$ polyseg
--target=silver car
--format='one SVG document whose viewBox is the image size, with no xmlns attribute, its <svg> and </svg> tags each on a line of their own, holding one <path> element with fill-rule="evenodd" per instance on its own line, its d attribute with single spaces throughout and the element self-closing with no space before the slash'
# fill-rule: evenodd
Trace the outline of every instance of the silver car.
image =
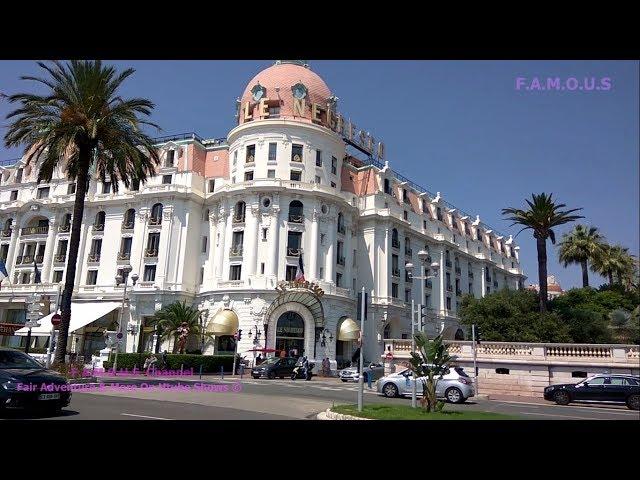
<svg viewBox="0 0 640 480">
<path fill-rule="evenodd" d="M 372 363 L 368 364 L 365 364 L 363 368 L 363 378 L 364 382 L 368 381 L 369 376 L 371 376 L 371 381 L 374 381 L 380 378 L 384 375 L 384 365 L 380 363 Z M 352 381 L 357 382 L 359 378 L 358 366 L 354 366 L 343 369 L 339 373 L 339 378 L 344 382 Z"/>
<path fill-rule="evenodd" d="M 462 367 L 451 367 L 448 373 L 436 381 L 436 394 L 438 398 L 445 399 L 452 403 L 463 403 L 467 399 L 475 395 L 473 379 L 468 376 Z M 415 381 L 413 373 L 408 369 L 385 376 L 378 380 L 377 385 L 377 391 L 387 397 L 407 396 L 412 394 L 412 386 Z M 421 379 L 419 378 L 415 388 L 418 396 L 422 396 L 423 385 Z"/>
</svg>

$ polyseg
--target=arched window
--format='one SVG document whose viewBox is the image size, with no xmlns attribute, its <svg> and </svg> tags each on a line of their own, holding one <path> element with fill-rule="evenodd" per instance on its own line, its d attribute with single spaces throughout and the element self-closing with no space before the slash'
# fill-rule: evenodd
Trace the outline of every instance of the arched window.
<svg viewBox="0 0 640 480">
<path fill-rule="evenodd" d="M 399 248 L 400 244 L 398 234 L 398 232 L 396 228 L 393 228 L 392 231 L 392 246 L 396 248 Z"/>
<path fill-rule="evenodd" d="M 234 217 L 233 219 L 235 223 L 244 222 L 245 220 L 246 205 L 244 201 L 238 201 L 235 206 Z"/>
<path fill-rule="evenodd" d="M 385 339 L 389 339 L 390 337 L 390 333 L 391 327 L 390 323 L 384 327 L 383 334 L 383 338 Z"/>
<path fill-rule="evenodd" d="M 162 222 L 163 205 L 161 203 L 157 203 L 155 204 L 154 204 L 151 210 L 151 215 L 150 219 L 149 224 L 154 225 L 160 225 Z"/>
<path fill-rule="evenodd" d="M 293 200 L 289 205 L 289 222 L 298 223 L 303 223 L 304 219 L 303 210 L 303 203 L 297 200 Z"/>
<path fill-rule="evenodd" d="M 125 212 L 123 224 L 123 228 L 129 229 L 133 229 L 135 225 L 135 210 L 133 209 L 129 209 Z"/>
<path fill-rule="evenodd" d="M 94 226 L 94 230 L 96 230 L 100 231 L 104 230 L 105 220 L 105 213 L 104 211 L 100 211 L 96 214 Z"/>
<path fill-rule="evenodd" d="M 344 218 L 342 213 L 340 212 L 338 215 L 337 222 L 337 226 L 338 232 L 344 234 L 345 232 Z"/>
</svg>

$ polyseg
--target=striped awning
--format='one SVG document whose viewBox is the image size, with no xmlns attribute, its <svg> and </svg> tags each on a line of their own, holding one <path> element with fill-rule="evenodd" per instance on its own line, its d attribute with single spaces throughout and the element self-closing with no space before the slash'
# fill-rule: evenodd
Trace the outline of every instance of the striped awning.
<svg viewBox="0 0 640 480">
<path fill-rule="evenodd" d="M 291 288 L 283 292 L 271 303 L 265 317 L 269 319 L 274 310 L 280 306 L 290 302 L 295 302 L 303 305 L 311 312 L 316 327 L 324 327 L 325 325 L 323 306 L 318 296 L 310 290 L 305 288 Z"/>
</svg>

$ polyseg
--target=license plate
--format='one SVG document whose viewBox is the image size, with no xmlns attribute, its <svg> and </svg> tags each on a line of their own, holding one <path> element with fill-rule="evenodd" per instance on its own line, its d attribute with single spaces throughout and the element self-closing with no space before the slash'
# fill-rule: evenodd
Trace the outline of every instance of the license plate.
<svg viewBox="0 0 640 480">
<path fill-rule="evenodd" d="M 51 400 L 60 399 L 60 394 L 58 393 L 49 393 L 45 394 L 40 394 L 38 398 L 38 400 Z"/>
</svg>

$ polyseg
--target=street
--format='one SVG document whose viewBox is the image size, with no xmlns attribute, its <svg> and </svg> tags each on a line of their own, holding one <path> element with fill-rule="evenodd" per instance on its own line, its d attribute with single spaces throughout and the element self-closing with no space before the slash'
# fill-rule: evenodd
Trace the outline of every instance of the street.
<svg viewBox="0 0 640 480">
<path fill-rule="evenodd" d="M 267 420 L 315 419 L 317 414 L 335 404 L 356 403 L 358 386 L 354 383 L 344 383 L 331 379 L 320 378 L 309 381 L 274 380 L 245 378 L 241 380 L 227 377 L 223 380 L 210 378 L 201 381 L 181 378 L 167 380 L 118 377 L 100 380 L 106 384 L 101 391 L 98 384 L 90 384 L 91 391 L 74 391 L 70 406 L 64 409 L 62 415 L 53 417 L 14 411 L 7 412 L 1 417 L 7 419 L 30 418 L 36 419 L 53 418 L 60 420 Z M 451 410 L 474 410 L 507 414 L 527 420 L 543 419 L 548 420 L 640 420 L 640 414 L 623 406 L 609 405 L 579 405 L 559 406 L 549 402 L 542 403 L 536 399 L 500 400 L 472 399 L 461 405 L 447 404 L 445 408 Z M 364 403 L 386 403 L 409 404 L 410 398 L 386 398 L 375 393 L 375 383 L 370 391 L 365 384 Z"/>
</svg>

